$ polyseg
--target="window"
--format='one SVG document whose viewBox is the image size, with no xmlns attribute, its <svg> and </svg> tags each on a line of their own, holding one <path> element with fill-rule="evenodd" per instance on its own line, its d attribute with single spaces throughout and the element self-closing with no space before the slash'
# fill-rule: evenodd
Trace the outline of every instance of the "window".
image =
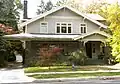
<svg viewBox="0 0 120 84">
<path fill-rule="evenodd" d="M 95 48 L 93 48 L 93 53 L 95 53 Z"/>
<path fill-rule="evenodd" d="M 87 31 L 87 29 L 86 31 L 87 27 L 86 23 L 81 23 L 80 25 L 81 33 L 86 33 Z"/>
<path fill-rule="evenodd" d="M 48 23 L 47 22 L 44 22 L 40 23 L 40 33 L 47 33 Z"/>
<path fill-rule="evenodd" d="M 65 23 L 61 22 L 60 24 L 59 21 L 56 25 L 56 33 L 71 33 L 71 29 L 72 25 L 71 23 Z"/>
</svg>

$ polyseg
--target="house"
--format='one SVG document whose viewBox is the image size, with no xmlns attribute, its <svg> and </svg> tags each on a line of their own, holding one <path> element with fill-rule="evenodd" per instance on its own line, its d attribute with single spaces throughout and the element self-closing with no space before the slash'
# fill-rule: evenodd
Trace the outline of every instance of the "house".
<svg viewBox="0 0 120 84">
<path fill-rule="evenodd" d="M 84 48 L 84 53 L 91 59 L 99 59 L 99 55 L 102 53 L 105 55 L 107 55 L 108 51 L 108 47 L 106 45 L 106 39 L 111 36 L 105 32 L 103 31 L 107 29 L 107 26 L 102 23 L 106 20 L 99 15 L 93 14 L 84 14 L 68 6 L 60 6 L 62 7 L 55 8 L 36 17 L 26 21 L 26 22 L 21 23 L 19 27 L 22 28 L 24 28 L 24 32 L 23 34 L 19 34 L 17 39 L 20 40 L 24 40 L 25 45 L 24 45 L 27 51 L 24 60 L 25 60 L 25 64 L 28 65 L 35 61 L 39 61 L 40 55 L 38 52 L 39 48 L 46 46 L 44 45 L 54 46 L 58 46 L 64 49 L 64 53 L 68 53 L 82 48 L 83 50 Z"/>
</svg>

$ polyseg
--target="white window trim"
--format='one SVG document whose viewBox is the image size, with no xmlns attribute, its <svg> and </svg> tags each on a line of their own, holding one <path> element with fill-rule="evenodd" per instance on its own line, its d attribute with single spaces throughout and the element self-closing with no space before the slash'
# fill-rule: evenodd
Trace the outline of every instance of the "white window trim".
<svg viewBox="0 0 120 84">
<path fill-rule="evenodd" d="M 40 29 L 41 27 L 41 23 L 47 23 L 47 31 L 45 32 L 41 32 L 40 30 L 40 33 L 48 33 L 48 22 L 40 22 Z"/>
<path fill-rule="evenodd" d="M 55 25 L 55 33 L 58 34 L 72 34 L 73 32 L 73 26 L 72 22 L 56 22 Z M 62 23 L 69 24 L 71 24 L 71 33 L 68 33 L 68 25 L 67 26 L 67 33 L 61 33 L 61 24 L 64 24 Z M 60 25 L 60 33 L 57 33 L 57 23 L 59 23 Z"/>
<path fill-rule="evenodd" d="M 85 24 L 86 25 L 86 34 L 87 32 L 87 23 L 80 23 L 79 28 L 80 35 L 81 34 L 85 34 L 85 33 L 81 33 L 81 24 Z"/>
</svg>

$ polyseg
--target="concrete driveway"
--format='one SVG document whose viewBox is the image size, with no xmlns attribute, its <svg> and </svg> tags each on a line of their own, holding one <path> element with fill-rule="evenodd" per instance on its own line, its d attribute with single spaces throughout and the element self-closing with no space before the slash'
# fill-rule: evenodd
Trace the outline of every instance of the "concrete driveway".
<svg viewBox="0 0 120 84">
<path fill-rule="evenodd" d="M 31 82 L 35 80 L 34 78 L 27 77 L 24 73 L 24 69 L 0 69 L 0 83 L 18 83 L 27 82 Z"/>
</svg>

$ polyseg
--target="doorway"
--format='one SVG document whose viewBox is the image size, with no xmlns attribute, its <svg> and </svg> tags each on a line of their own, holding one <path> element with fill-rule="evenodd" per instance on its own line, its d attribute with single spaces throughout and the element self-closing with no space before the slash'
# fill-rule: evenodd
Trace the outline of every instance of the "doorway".
<svg viewBox="0 0 120 84">
<path fill-rule="evenodd" d="M 92 58 L 92 47 L 91 42 L 87 42 L 85 45 L 86 49 L 86 55 L 90 58 Z"/>
</svg>

